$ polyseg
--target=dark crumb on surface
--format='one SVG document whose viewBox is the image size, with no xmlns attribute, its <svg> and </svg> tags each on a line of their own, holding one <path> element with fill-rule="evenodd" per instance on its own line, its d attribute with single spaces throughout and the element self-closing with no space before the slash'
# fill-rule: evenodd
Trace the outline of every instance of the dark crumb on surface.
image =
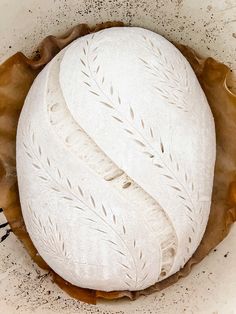
<svg viewBox="0 0 236 314">
<path fill-rule="evenodd" d="M 229 253 L 228 251 L 225 255 L 224 253 L 224 257 L 227 258 Z"/>
</svg>

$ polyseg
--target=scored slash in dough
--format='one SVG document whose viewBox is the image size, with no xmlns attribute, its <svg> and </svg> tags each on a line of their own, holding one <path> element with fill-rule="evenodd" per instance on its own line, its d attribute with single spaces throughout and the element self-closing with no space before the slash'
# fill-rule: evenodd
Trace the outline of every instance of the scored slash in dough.
<svg viewBox="0 0 236 314">
<path fill-rule="evenodd" d="M 117 290 L 141 290 L 177 272 L 191 257 L 200 243 L 207 224 L 210 209 L 215 159 L 215 132 L 213 118 L 205 96 L 189 63 L 173 45 L 161 36 L 145 29 L 133 27 L 115 27 L 79 38 L 59 53 L 40 73 L 33 84 L 27 97 L 20 117 L 17 134 L 17 168 L 20 198 L 24 218 L 28 232 L 39 253 L 52 269 L 64 279 L 77 286 L 108 291 Z"/>
</svg>

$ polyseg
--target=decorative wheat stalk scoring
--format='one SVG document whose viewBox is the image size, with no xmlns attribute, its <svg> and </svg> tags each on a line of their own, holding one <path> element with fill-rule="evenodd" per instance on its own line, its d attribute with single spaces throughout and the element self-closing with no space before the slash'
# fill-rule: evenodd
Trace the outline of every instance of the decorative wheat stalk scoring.
<svg viewBox="0 0 236 314">
<path fill-rule="evenodd" d="M 97 201 L 93 195 L 88 195 L 80 185 L 75 186 L 69 178 L 62 173 L 60 169 L 56 167 L 55 162 L 46 156 L 44 156 L 42 148 L 37 143 L 34 133 L 29 125 L 29 134 L 31 134 L 31 143 L 26 144 L 26 140 L 23 144 L 27 155 L 32 162 L 32 166 L 37 171 L 37 175 L 40 180 L 48 186 L 49 185 L 52 191 L 57 193 L 59 197 L 70 203 L 70 207 L 75 210 L 79 211 L 81 219 L 88 223 L 89 227 L 97 232 L 101 236 L 102 240 L 109 244 L 112 250 L 116 252 L 120 257 L 122 261 L 119 262 L 120 266 L 125 269 L 126 273 L 125 283 L 127 284 L 127 288 L 131 286 L 130 281 L 135 282 L 137 286 L 141 287 L 144 283 L 148 275 L 146 269 L 147 263 L 142 252 L 139 248 L 136 240 L 133 241 L 132 254 L 127 244 L 125 239 L 127 231 L 125 226 L 122 221 L 121 224 L 119 220 L 112 210 L 108 210 L 106 206 L 102 203 Z M 58 238 L 62 244 L 55 252 L 51 250 L 55 256 L 62 256 L 69 258 L 65 249 L 65 246 L 62 242 L 62 237 L 56 232 Z M 52 224 L 49 223 L 49 229 L 51 236 L 51 246 L 49 242 L 49 248 L 53 247 L 54 240 L 53 235 Z M 34 222 L 38 229 L 42 224 L 38 218 L 34 214 Z M 126 260 L 131 260 L 133 265 L 127 264 Z M 109 237 L 111 232 L 113 234 L 113 238 Z"/>
<path fill-rule="evenodd" d="M 158 84 L 154 84 L 153 87 L 156 91 L 158 95 L 162 98 L 164 102 L 184 111 L 184 112 L 188 112 L 189 108 L 189 104 L 192 101 L 189 96 L 191 89 L 189 85 L 187 66 L 186 61 L 183 66 L 183 60 L 180 60 L 179 54 L 176 50 L 175 65 L 171 63 L 171 58 L 167 60 L 166 56 L 162 54 L 161 50 L 153 44 L 153 42 L 145 36 L 142 36 L 144 40 L 144 47 L 150 51 L 155 57 L 155 64 L 149 62 L 140 57 L 139 60 L 149 72 L 156 80 Z M 176 70 L 176 62 L 180 67 L 184 67 L 183 76 Z"/>
<path fill-rule="evenodd" d="M 101 68 L 100 64 L 95 65 L 98 60 L 98 47 L 91 49 L 89 42 L 87 39 L 86 45 L 83 49 L 84 56 L 80 58 L 83 73 L 85 77 L 84 82 L 90 88 L 89 92 L 97 98 L 97 102 L 105 107 L 110 111 L 111 117 L 115 121 L 120 125 L 124 132 L 126 132 L 143 152 L 150 160 L 154 166 L 168 183 L 168 187 L 173 191 L 182 202 L 186 210 L 186 215 L 189 219 L 189 223 L 193 234 L 195 233 L 197 223 L 194 217 L 197 211 L 191 195 L 194 190 L 194 185 L 190 180 L 188 174 L 184 171 L 184 183 L 181 182 L 180 177 L 182 172 L 178 163 L 174 158 L 171 153 L 167 151 L 160 135 L 159 136 L 159 147 L 154 145 L 153 142 L 156 136 L 152 128 L 147 125 L 144 120 L 136 115 L 132 106 L 123 103 L 119 93 L 116 92 L 113 85 L 107 81 L 105 77 L 101 72 Z M 125 105 L 128 111 L 127 117 L 119 109 L 120 105 Z M 94 71 L 90 65 L 90 58 L 93 62 L 92 63 L 95 69 Z M 171 65 L 169 65 L 173 72 L 174 72 Z M 176 81 L 179 76 L 175 76 Z M 108 87 L 108 91 L 106 94 L 107 85 Z M 185 80 L 187 83 L 187 76 Z M 98 76 L 100 73 L 100 79 Z"/>
<path fill-rule="evenodd" d="M 53 224 L 51 219 L 48 215 L 46 222 L 47 221 L 46 227 L 43 223 L 42 223 L 40 218 L 36 214 L 33 210 L 31 204 L 28 204 L 28 210 L 32 213 L 32 217 L 29 226 L 31 226 L 34 231 L 34 234 L 42 235 L 44 237 L 39 237 L 36 239 L 41 239 L 41 247 L 43 247 L 45 252 L 49 255 L 53 255 L 56 258 L 62 261 L 70 259 L 70 255 L 66 247 L 66 243 L 63 238 L 56 224 Z"/>
<path fill-rule="evenodd" d="M 68 138 L 70 138 L 72 144 L 70 148 L 75 155 L 100 176 L 104 178 L 107 181 L 112 181 L 112 186 L 114 185 L 114 181 L 117 177 L 119 183 L 122 184 L 122 191 L 130 187 L 129 194 L 131 196 L 132 200 L 136 198 L 136 204 L 143 207 L 148 214 L 147 226 L 154 231 L 157 239 L 159 239 L 159 245 L 162 252 L 161 267 L 162 276 L 169 273 L 173 265 L 178 243 L 176 232 L 172 222 L 158 203 L 158 202 L 151 197 L 135 182 L 129 177 L 102 151 L 88 134 L 82 129 L 79 126 L 72 117 L 65 103 L 57 103 L 57 107 L 54 111 L 53 97 L 49 96 L 47 100 L 49 117 L 51 125 L 55 132 L 64 143 L 68 145 Z M 57 83 L 50 84 L 50 79 L 48 86 L 51 87 L 52 93 L 57 92 L 60 87 Z M 164 224 L 168 224 L 168 228 L 164 232 L 160 226 Z M 140 118 L 140 125 L 145 129 L 144 121 Z M 83 147 L 86 148 L 86 158 L 84 158 Z M 142 260 L 140 260 L 137 267 L 143 269 L 140 264 Z M 136 251 L 132 253 L 139 260 Z M 141 205 L 139 202 L 141 199 L 145 201 Z M 89 161 L 96 159 L 96 163 Z M 146 255 L 142 252 L 142 259 Z M 117 103 L 121 102 L 120 96 Z M 92 85 L 87 82 L 87 86 Z M 112 90 L 114 96 L 114 90 Z"/>
</svg>

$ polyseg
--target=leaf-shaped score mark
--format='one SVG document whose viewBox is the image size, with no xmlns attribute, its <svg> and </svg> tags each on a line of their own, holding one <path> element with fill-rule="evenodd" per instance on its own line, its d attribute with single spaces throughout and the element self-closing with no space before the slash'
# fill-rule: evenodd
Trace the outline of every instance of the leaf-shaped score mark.
<svg viewBox="0 0 236 314">
<path fill-rule="evenodd" d="M 47 181 L 47 178 L 46 178 L 42 176 L 38 176 L 41 180 L 46 181 Z"/>
<path fill-rule="evenodd" d="M 32 155 L 28 152 L 25 153 L 29 156 L 28 157 L 32 159 Z"/>
<path fill-rule="evenodd" d="M 79 192 L 82 197 L 84 196 L 84 194 L 80 186 L 77 186 L 77 188 Z"/>
<path fill-rule="evenodd" d="M 123 123 L 123 121 L 119 118 L 115 116 L 112 116 L 112 118 L 121 123 Z"/>
<path fill-rule="evenodd" d="M 152 128 L 148 129 L 150 130 L 150 134 L 153 139 L 154 137 Z"/>
<path fill-rule="evenodd" d="M 94 208 L 96 207 L 96 205 L 93 197 L 91 195 L 90 197 L 91 201 Z"/>
<path fill-rule="evenodd" d="M 145 147 L 146 146 L 142 141 L 135 139 L 134 138 L 134 142 L 135 142 L 140 146 Z"/>
<path fill-rule="evenodd" d="M 143 119 L 140 120 L 142 128 L 143 128 L 144 130 L 145 126 Z"/>
<path fill-rule="evenodd" d="M 123 226 L 123 233 L 126 234 L 126 229 L 124 225 Z"/>
<path fill-rule="evenodd" d="M 41 148 L 42 147 L 38 146 L 39 155 L 41 156 L 42 152 Z"/>
<path fill-rule="evenodd" d="M 61 173 L 59 169 L 57 169 L 57 173 L 59 178 L 61 179 L 62 178 Z"/>
<path fill-rule="evenodd" d="M 149 152 L 145 151 L 143 153 L 148 156 L 150 157 L 148 158 L 154 158 L 154 155 Z"/>
<path fill-rule="evenodd" d="M 79 209 L 81 211 L 85 212 L 85 209 L 79 206 L 74 206 L 74 208 Z"/>
<path fill-rule="evenodd" d="M 185 205 L 186 208 L 191 212 L 192 212 L 192 209 L 187 205 Z"/>
<path fill-rule="evenodd" d="M 51 187 L 52 190 L 59 193 L 61 191 L 59 189 L 55 187 Z"/>
<path fill-rule="evenodd" d="M 186 173 L 185 174 L 185 181 L 187 182 L 188 181 L 188 177 Z"/>
<path fill-rule="evenodd" d="M 133 132 L 132 131 L 128 129 L 124 129 L 124 131 L 132 135 L 133 135 Z"/>
<path fill-rule="evenodd" d="M 153 165 L 159 168 L 163 168 L 163 166 L 159 164 L 154 163 L 156 164 Z"/>
<path fill-rule="evenodd" d="M 107 232 L 103 230 L 96 228 L 91 228 L 101 233 L 106 234 L 107 234 Z"/>
<path fill-rule="evenodd" d="M 174 180 L 173 177 L 172 177 L 168 175 L 164 174 L 162 175 L 171 180 Z"/>
<path fill-rule="evenodd" d="M 139 57 L 139 60 L 143 62 L 144 64 L 148 65 L 148 62 L 143 59 Z"/>
<path fill-rule="evenodd" d="M 89 92 L 97 96 L 101 96 L 99 94 L 91 90 L 89 90 Z"/>
<path fill-rule="evenodd" d="M 86 72 L 82 71 L 81 71 L 87 78 L 91 78 L 89 76 Z"/>
<path fill-rule="evenodd" d="M 110 94 L 113 95 L 114 90 L 112 84 L 110 87 Z"/>
<path fill-rule="evenodd" d="M 134 120 L 134 112 L 131 106 L 130 107 L 130 115 L 132 120 Z"/>
<path fill-rule="evenodd" d="M 38 165 L 34 163 L 32 164 L 36 169 L 40 169 L 42 168 Z"/>
<path fill-rule="evenodd" d="M 103 204 L 102 205 L 102 210 L 104 215 L 107 216 L 107 212 Z"/>
<path fill-rule="evenodd" d="M 140 282 L 141 284 L 144 280 L 145 281 L 148 276 L 148 274 L 146 274 L 142 279 Z"/>
<path fill-rule="evenodd" d="M 160 142 L 161 152 L 164 153 L 164 146 L 162 142 Z"/>
<path fill-rule="evenodd" d="M 83 83 L 90 87 L 91 87 L 90 83 L 89 83 L 85 81 Z"/>
<path fill-rule="evenodd" d="M 126 256 L 122 251 L 114 249 L 116 252 L 123 256 Z"/>
<path fill-rule="evenodd" d="M 108 102 L 100 101 L 100 103 L 111 109 L 114 109 L 114 107 L 110 104 Z"/>
<path fill-rule="evenodd" d="M 145 268 L 146 264 L 146 262 L 144 262 L 142 266 L 142 270 Z"/>
<path fill-rule="evenodd" d="M 86 65 L 83 59 L 81 57 L 80 60 L 82 64 L 82 65 L 86 67 Z"/>
<path fill-rule="evenodd" d="M 48 157 L 47 159 L 47 163 L 50 168 L 51 165 L 51 163 Z"/>
<path fill-rule="evenodd" d="M 122 263 L 119 263 L 121 266 L 127 269 L 130 269 L 128 266 Z"/>
<path fill-rule="evenodd" d="M 66 196 L 61 197 L 66 200 L 73 201 L 73 198 Z"/>
<path fill-rule="evenodd" d="M 181 192 L 181 189 L 175 186 L 172 186 L 170 187 L 177 191 Z"/>
<path fill-rule="evenodd" d="M 131 276 L 127 273 L 126 272 L 126 276 L 130 279 L 133 280 Z M 126 282 L 129 286 L 130 284 Z"/>
<path fill-rule="evenodd" d="M 98 73 L 100 68 L 100 66 L 99 64 L 95 72 Z"/>
</svg>

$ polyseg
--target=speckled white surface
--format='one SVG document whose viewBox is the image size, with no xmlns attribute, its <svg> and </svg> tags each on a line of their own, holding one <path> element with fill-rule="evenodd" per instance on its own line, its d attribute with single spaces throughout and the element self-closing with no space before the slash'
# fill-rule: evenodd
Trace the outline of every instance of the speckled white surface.
<svg viewBox="0 0 236 314">
<path fill-rule="evenodd" d="M 0 60 L 3 60 L 16 51 L 21 50 L 29 54 L 35 49 L 38 42 L 49 34 L 60 34 L 65 32 L 65 30 L 79 23 L 86 22 L 92 25 L 109 20 L 121 20 L 128 24 L 135 26 L 141 26 L 155 31 L 163 35 L 170 40 L 174 40 L 189 45 L 200 53 L 205 56 L 210 55 L 229 64 L 236 64 L 236 0 L 197 0 L 131 0 L 127 1 L 117 0 L 26 0 L 19 1 L 15 0 L 1 0 L 0 7 L 0 26 L 1 42 Z"/>
<path fill-rule="evenodd" d="M 164 35 L 169 39 L 188 44 L 201 54 L 205 56 L 210 55 L 234 67 L 236 63 L 236 0 L 196 0 L 151 1 L 145 0 L 137 1 L 133 0 L 129 1 L 114 0 L 108 1 L 98 1 L 22 0 L 0 0 L 0 60 L 2 61 L 18 50 L 22 50 L 28 54 L 36 48 L 36 44 L 44 37 L 49 34 L 60 34 L 75 24 L 82 22 L 96 23 L 110 19 L 122 20 L 127 23 L 152 29 Z M 0 243 L 0 305 L 1 313 L 5 314 L 24 313 L 51 314 L 59 312 L 63 314 L 86 313 L 162 313 L 206 313 L 231 314 L 236 313 L 236 269 L 235 265 L 236 255 L 235 245 L 236 237 L 236 227 L 234 226 L 229 235 L 204 261 L 195 267 L 190 275 L 171 287 L 159 293 L 146 297 L 141 298 L 134 302 L 126 301 L 101 302 L 96 306 L 91 306 L 75 301 L 69 297 L 50 281 L 49 277 L 32 262 L 19 242 L 12 233 L 4 242 Z M 0 236 L 6 233 L 7 226 L 0 230 Z M 5 220 L 1 212 L 0 213 L 0 224 Z"/>
</svg>

